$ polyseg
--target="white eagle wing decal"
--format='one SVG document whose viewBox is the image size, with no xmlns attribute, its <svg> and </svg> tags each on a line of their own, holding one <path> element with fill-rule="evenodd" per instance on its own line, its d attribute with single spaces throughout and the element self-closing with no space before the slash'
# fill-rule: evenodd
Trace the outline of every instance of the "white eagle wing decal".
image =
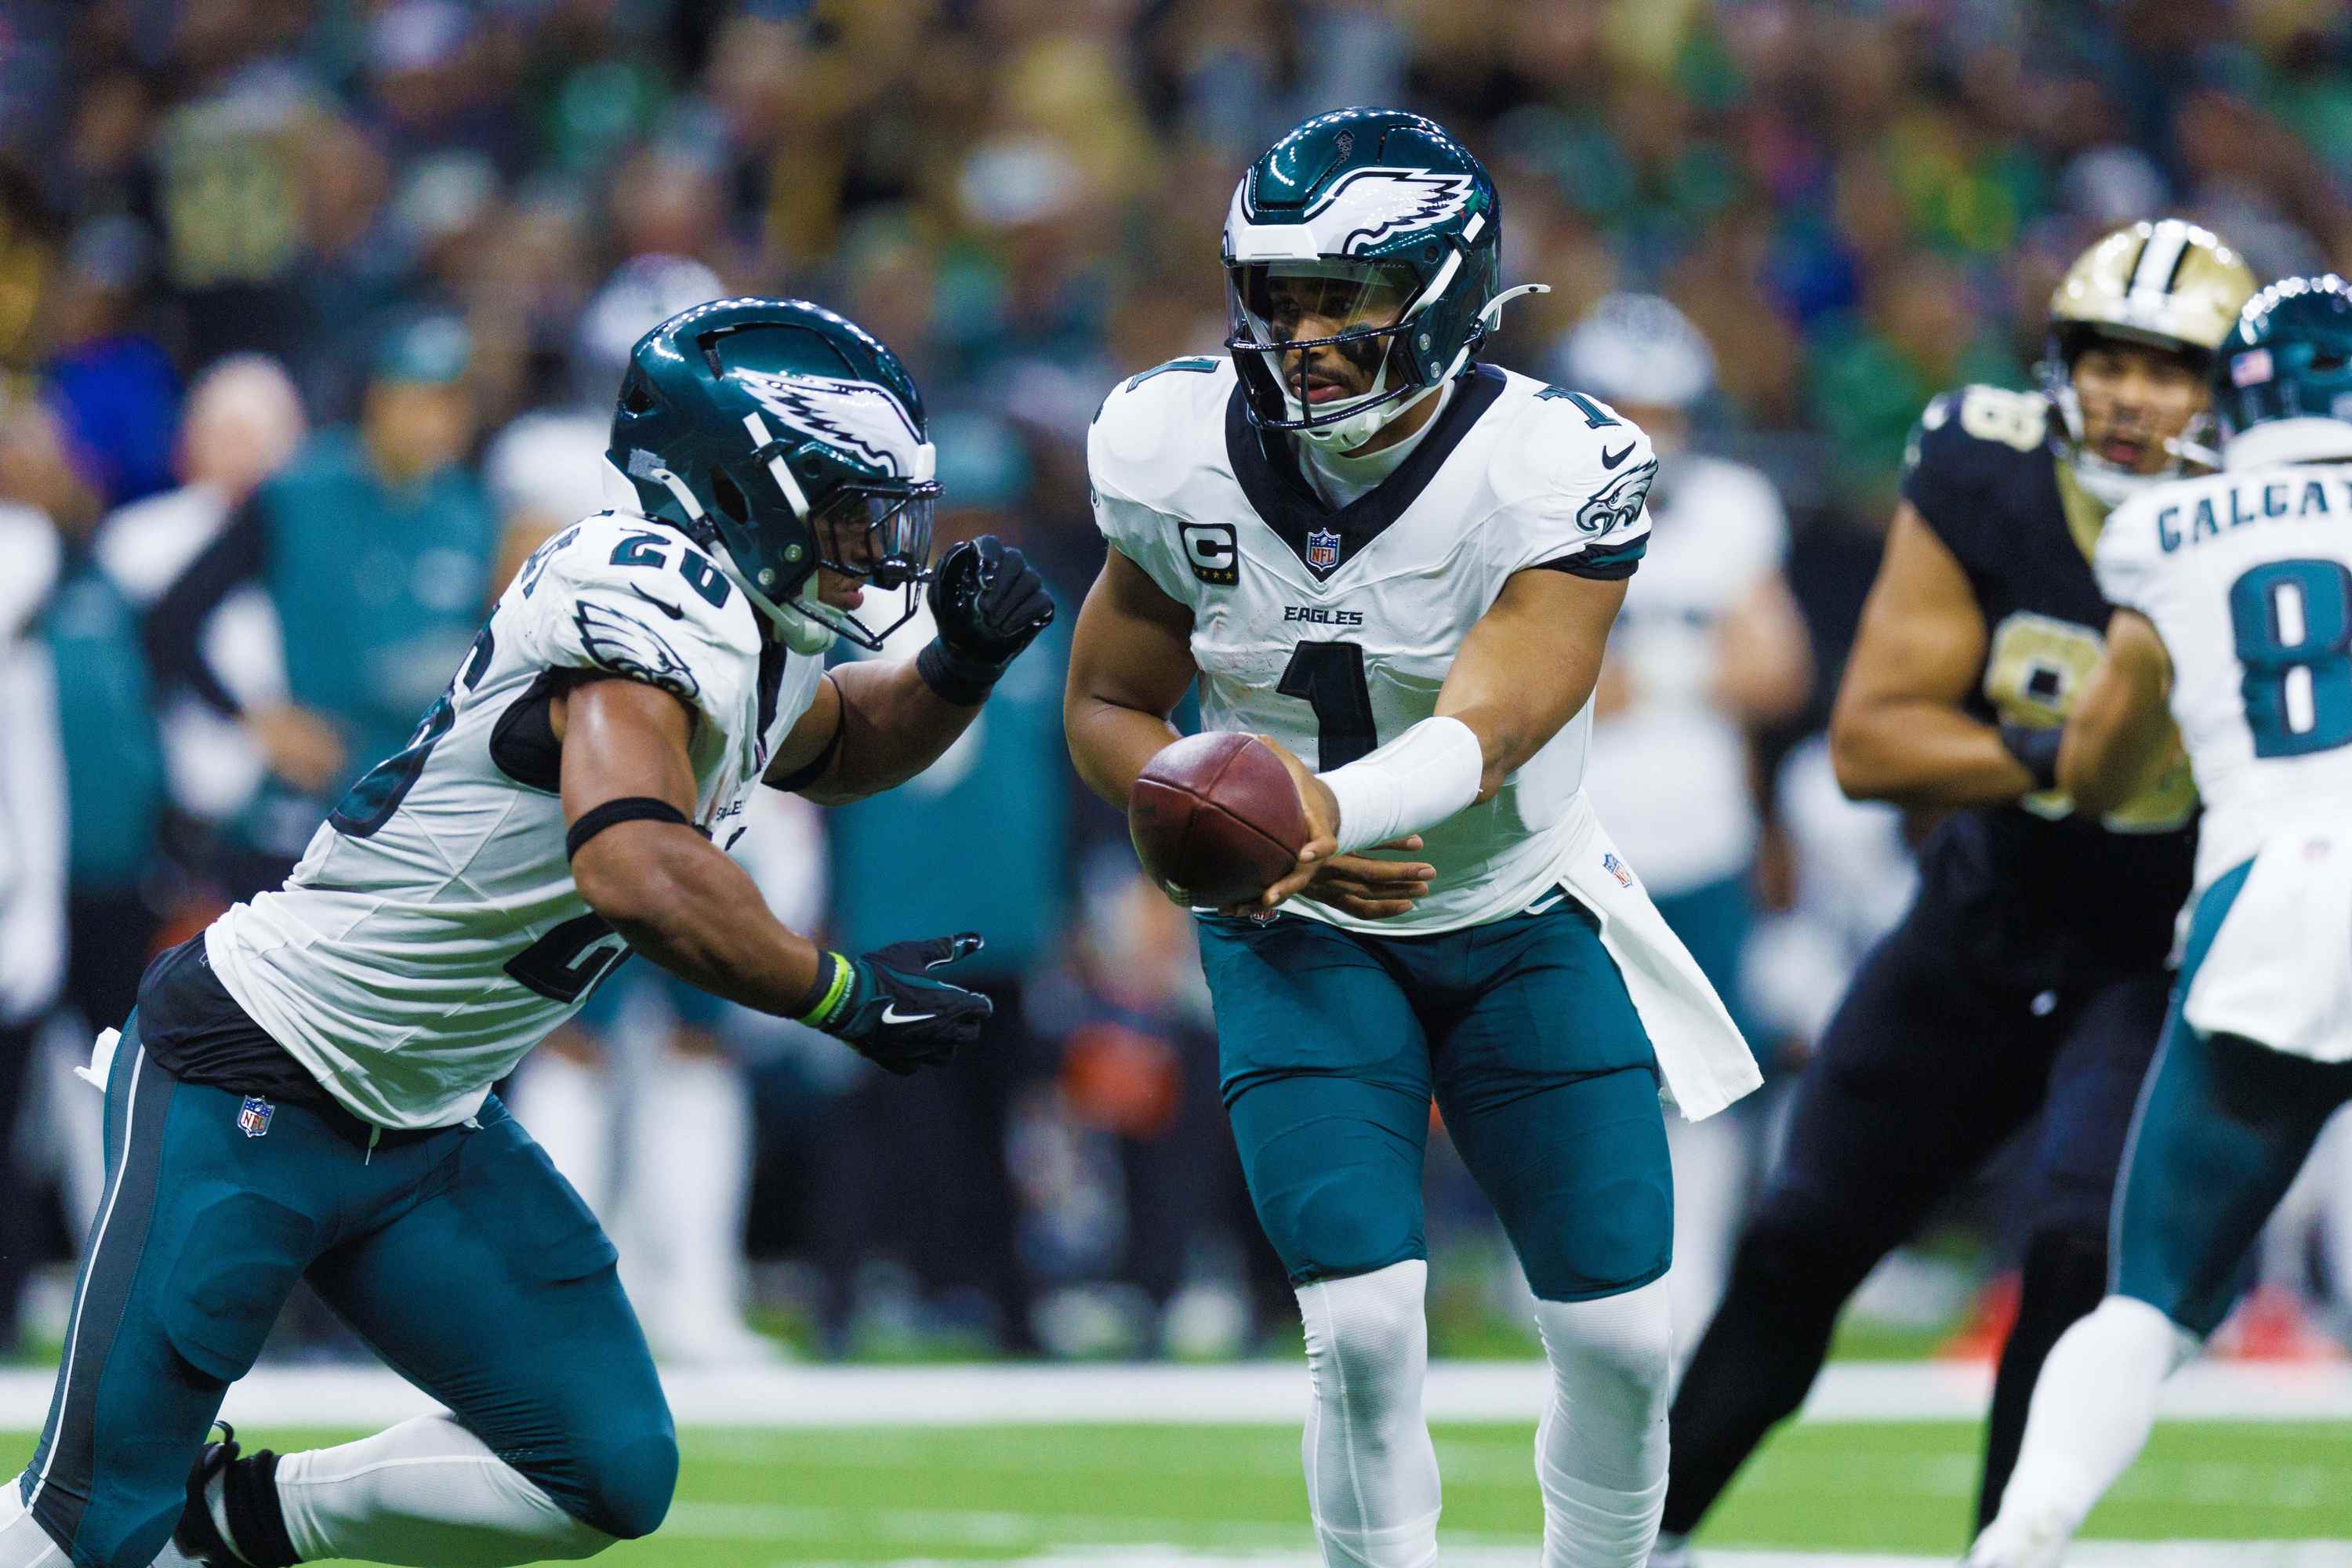
<svg viewBox="0 0 2352 1568">
<path fill-rule="evenodd" d="M 1434 226 L 1462 212 L 1474 194 L 1474 183 L 1469 175 L 1421 169 L 1372 167 L 1345 174 L 1306 215 L 1315 233 L 1318 249 L 1325 255 L 1356 255 L 1391 234 Z"/>
<path fill-rule="evenodd" d="M 819 376 L 737 369 L 731 374 L 761 405 L 792 430 L 811 435 L 894 477 L 907 477 L 913 471 L 915 454 L 921 439 L 903 407 L 887 392 L 867 383 Z"/>
</svg>

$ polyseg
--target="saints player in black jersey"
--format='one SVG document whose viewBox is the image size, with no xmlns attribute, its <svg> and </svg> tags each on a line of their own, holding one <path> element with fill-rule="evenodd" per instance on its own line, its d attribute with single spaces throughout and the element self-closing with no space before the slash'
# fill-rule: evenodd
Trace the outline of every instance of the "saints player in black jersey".
<svg viewBox="0 0 2352 1568">
<path fill-rule="evenodd" d="M 1656 1568 L 1687 1561 L 1685 1540 L 1769 1429 L 1796 1409 L 1819 1371 L 1839 1310 L 1867 1272 L 1993 1152 L 2041 1112 L 2019 1316 L 2000 1360 L 1979 1503 L 1979 1525 L 1998 1508 L 2039 1365 L 2058 1335 L 2105 1294 L 2109 1194 L 2132 1107 L 2165 1014 L 2172 918 L 2189 888 L 2196 801 L 2184 759 L 2149 793 L 2101 820 L 2080 819 L 2053 786 L 2059 725 L 2100 655 L 2108 614 L 2088 561 L 2108 508 L 2180 469 L 2205 422 L 2207 367 L 2256 281 L 2242 261 L 2205 230 L 2171 218 L 2110 233 L 2079 258 L 2053 295 L 2046 386 L 2035 394 L 1970 385 L 1928 405 L 1908 453 L 1899 504 L 1832 720 L 1832 754 L 1848 795 L 1951 812 L 1922 849 L 1923 885 L 1912 910 L 1864 963 L 1801 1080 L 1786 1152 L 1738 1250 L 1728 1292 L 1696 1351 L 1672 1410 L 1672 1468 Z"/>
</svg>

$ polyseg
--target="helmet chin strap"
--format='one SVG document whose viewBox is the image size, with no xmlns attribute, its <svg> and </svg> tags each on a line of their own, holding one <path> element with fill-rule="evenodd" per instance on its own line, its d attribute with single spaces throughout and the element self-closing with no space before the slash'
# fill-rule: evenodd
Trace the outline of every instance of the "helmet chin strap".
<svg viewBox="0 0 2352 1568">
<path fill-rule="evenodd" d="M 2079 396 L 2069 381 L 2051 383 L 2045 390 L 2059 409 L 2067 432 L 2067 459 L 2070 469 L 2084 491 L 2112 510 L 2152 487 L 2180 477 L 2187 464 L 2219 468 L 2220 456 L 2188 434 L 2166 439 L 2166 449 L 2173 460 L 2155 473 L 2144 474 L 2125 468 L 2090 451 L 2084 443 L 2084 424 Z"/>
<path fill-rule="evenodd" d="M 1342 456 L 1365 444 L 1391 423 L 1461 374 L 1468 360 L 1473 343 L 1465 343 L 1442 374 L 1412 396 L 1381 403 L 1389 366 L 1384 357 L 1379 378 L 1364 397 L 1368 405 L 1350 416 L 1291 432 L 1296 438 Z M 1480 331 L 1474 341 L 1495 324 L 1504 305 L 1521 296 L 1551 292 L 1549 285 L 1528 282 L 1501 291 L 1486 303 L 1476 319 Z M 1286 379 L 1279 378 L 1287 412 L 1294 418 L 1305 418 L 1309 412 L 1307 405 L 1291 393 Z"/>
</svg>

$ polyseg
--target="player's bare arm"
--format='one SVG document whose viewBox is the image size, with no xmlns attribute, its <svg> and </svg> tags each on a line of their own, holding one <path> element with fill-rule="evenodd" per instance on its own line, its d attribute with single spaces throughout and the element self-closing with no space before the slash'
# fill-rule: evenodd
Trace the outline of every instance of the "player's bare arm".
<svg viewBox="0 0 2352 1568">
<path fill-rule="evenodd" d="M 665 802 L 686 820 L 643 818 L 617 822 L 582 842 L 572 861 L 574 882 L 583 900 L 645 956 L 698 987 L 762 1012 L 797 1017 L 816 982 L 823 956 L 815 944 L 786 929 L 769 910 L 748 874 L 690 824 L 697 803 L 688 751 L 693 718 L 680 700 L 647 682 L 608 678 L 577 687 L 553 705 L 550 718 L 562 746 L 562 795 L 566 824 L 574 828 L 593 812 L 615 801 Z"/>
<path fill-rule="evenodd" d="M 1962 566 L 1908 501 L 1899 505 L 1832 712 L 1830 731 L 1832 759 L 1839 783 L 1848 796 L 1911 805 L 1970 805 L 2011 802 L 2035 788 L 2034 776 L 2006 747 L 1999 729 L 1968 715 L 1963 706 L 1980 676 L 1987 643 L 1985 621 Z"/>
<path fill-rule="evenodd" d="M 1179 738 L 1169 718 L 1197 674 L 1189 645 L 1192 613 L 1165 594 L 1140 567 L 1114 549 L 1085 601 L 1076 625 L 1065 700 L 1065 728 L 1073 760 L 1081 777 L 1099 796 L 1124 809 L 1136 779 L 1154 755 Z M 1359 918 L 1381 919 L 1406 912 L 1426 891 L 1435 869 L 1427 864 L 1326 855 L 1313 878 L 1318 897 Z M 1409 854 L 1422 848 L 1420 838 L 1409 836 L 1381 847 Z"/>
<path fill-rule="evenodd" d="M 1749 724 L 1771 724 L 1790 719 L 1802 710 L 1812 689 L 1814 668 L 1811 639 L 1798 605 L 1784 577 L 1776 571 L 1760 579 L 1726 613 L 1717 628 L 1715 694 L 1726 710 Z"/>
<path fill-rule="evenodd" d="M 688 748 L 694 721 L 680 700 L 648 683 L 609 678 L 577 687 L 553 705 L 550 718 L 562 748 L 562 800 L 575 847 L 571 868 L 580 896 L 636 950 L 692 984 L 740 1005 L 821 1027 L 894 1073 L 945 1061 L 975 1037 L 993 1008 L 988 998 L 933 977 L 932 973 L 982 946 L 975 934 L 898 943 L 855 959 L 822 949 L 773 917 L 749 875 L 689 824 L 696 800 Z M 599 826 L 597 813 L 625 802 L 629 815 Z M 671 807 L 680 819 L 665 819 L 649 803 Z"/>
<path fill-rule="evenodd" d="M 2105 657 L 2071 711 L 2058 754 L 2057 778 L 2079 810 L 2099 815 L 2110 812 L 2151 785 L 2171 765 L 2179 751 L 2178 735 L 2167 706 L 2173 674 L 2169 655 L 2153 624 L 2137 611 L 2118 608 L 2107 627 Z"/>
<path fill-rule="evenodd" d="M 1604 580 L 1540 569 L 1518 572 L 1465 637 L 1444 683 L 1430 726 L 1454 726 L 1426 732 L 1420 725 L 1359 762 L 1328 774 L 1309 773 L 1295 756 L 1276 746 L 1300 784 L 1310 835 L 1295 872 L 1267 889 L 1260 902 L 1271 909 L 1316 880 L 1318 862 L 1336 853 L 1349 825 L 1343 801 L 1380 799 L 1378 793 L 1350 789 L 1362 773 L 1408 769 L 1414 776 L 1398 793 L 1434 802 L 1449 788 L 1446 775 L 1463 770 L 1471 759 L 1458 731 L 1466 731 L 1476 752 L 1475 794 L 1455 803 L 1454 810 L 1491 798 L 1507 777 L 1540 751 L 1591 699 L 1600 672 L 1607 636 L 1626 595 L 1627 579 Z M 1408 823 L 1437 807 L 1411 797 L 1401 805 Z M 1438 755 L 1441 745 L 1460 749 L 1457 756 Z"/>
<path fill-rule="evenodd" d="M 1020 552 L 990 535 L 951 548 L 933 576 L 929 596 L 940 636 L 913 660 L 847 663 L 828 671 L 811 707 L 791 731 L 764 775 L 765 782 L 825 805 L 841 805 L 896 787 L 922 773 L 956 741 L 977 717 L 996 678 L 1052 623 L 1055 608 L 1041 577 Z"/>
</svg>

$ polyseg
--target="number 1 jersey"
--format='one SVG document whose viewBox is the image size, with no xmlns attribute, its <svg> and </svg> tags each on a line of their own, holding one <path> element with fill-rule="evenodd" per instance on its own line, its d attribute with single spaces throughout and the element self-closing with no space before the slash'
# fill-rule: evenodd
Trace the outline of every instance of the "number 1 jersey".
<svg viewBox="0 0 2352 1568">
<path fill-rule="evenodd" d="M 1320 771 L 1344 765 L 1431 714 L 1461 642 L 1517 571 L 1549 568 L 1606 580 L 1629 576 L 1645 550 L 1651 522 L 1643 503 L 1657 465 L 1643 433 L 1595 400 L 1491 366 L 1458 377 L 1409 457 L 1380 485 L 1342 508 L 1328 508 L 1302 478 L 1288 437 L 1261 432 L 1247 419 L 1236 374 L 1228 359 L 1180 360 L 1126 380 L 1107 399 L 1088 436 L 1095 516 L 1108 541 L 1193 616 L 1191 639 L 1205 728 L 1269 733 Z M 1300 912 L 1351 929 L 1393 933 L 1445 931 L 1517 914 L 1554 883 L 1590 810 L 1580 790 L 1591 724 L 1589 706 L 1505 783 L 1496 796 L 1427 831 L 1423 857 L 1438 869 L 1430 892 L 1409 914 L 1371 923 L 1308 900 L 1295 900 Z"/>
<path fill-rule="evenodd" d="M 2269 837 L 2297 828 L 2352 824 L 2352 476 L 2342 464 L 2229 466 L 2222 473 L 2169 484 L 2133 499 L 2111 517 L 2099 541 L 2095 566 L 2107 599 L 2146 616 L 2158 628 L 2174 666 L 2170 703 L 2204 807 L 2196 870 L 2199 889 L 2255 854 Z M 2231 458 L 2260 444 L 2242 437 L 2224 452 Z"/>
<path fill-rule="evenodd" d="M 408 746 L 362 776 L 319 830 L 284 888 L 232 908 L 206 932 L 207 955 L 223 985 L 251 1017 L 356 1116 L 389 1129 L 425 1128 L 462 1121 L 540 1038 L 572 1014 L 626 947 L 580 897 L 572 879 L 560 799 L 560 749 L 550 726 L 550 699 L 567 677 L 621 676 L 669 690 L 691 709 L 697 824 L 724 848 L 740 829 L 742 806 L 781 741 L 811 703 L 823 664 L 770 639 L 743 595 L 683 535 L 638 517 L 606 511 L 562 531 L 532 555 L 502 596 L 445 694 L 427 712 Z"/>
</svg>

